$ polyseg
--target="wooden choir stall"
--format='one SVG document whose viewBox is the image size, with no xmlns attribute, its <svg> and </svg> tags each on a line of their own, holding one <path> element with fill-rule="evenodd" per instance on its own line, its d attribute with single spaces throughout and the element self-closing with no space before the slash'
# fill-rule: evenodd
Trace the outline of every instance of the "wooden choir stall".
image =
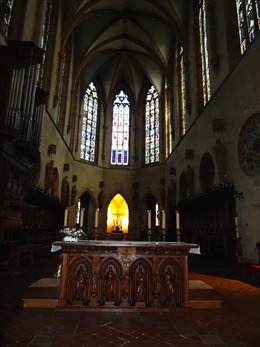
<svg viewBox="0 0 260 347">
<path fill-rule="evenodd" d="M 179 242 L 97 241 L 67 242 L 55 242 L 53 246 L 62 248 L 62 261 L 60 287 L 57 309 L 64 310 L 91 310 L 130 311 L 134 310 L 161 311 L 172 311 L 179 307 L 190 307 L 189 300 L 188 257 L 191 249 L 198 250 L 200 245 Z"/>
</svg>

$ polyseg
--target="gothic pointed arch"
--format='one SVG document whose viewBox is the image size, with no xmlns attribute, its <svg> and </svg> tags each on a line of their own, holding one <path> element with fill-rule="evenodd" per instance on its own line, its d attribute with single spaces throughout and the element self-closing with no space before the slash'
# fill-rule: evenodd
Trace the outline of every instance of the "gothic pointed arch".
<svg viewBox="0 0 260 347">
<path fill-rule="evenodd" d="M 130 125 L 130 102 L 127 94 L 121 89 L 115 97 L 113 101 L 112 116 L 112 129 L 111 152 L 111 165 L 115 165 L 124 166 L 129 164 L 129 147 Z"/>
<path fill-rule="evenodd" d="M 128 204 L 124 197 L 119 193 L 117 193 L 110 201 L 107 212 L 107 233 L 110 233 L 116 231 L 126 233 L 128 233 L 129 215 L 129 211 Z"/>
<path fill-rule="evenodd" d="M 94 83 L 90 82 L 87 88 L 84 96 L 83 107 L 84 112 L 82 122 L 82 129 L 80 149 L 80 158 L 90 162 L 94 162 L 96 158 L 96 147 L 97 131 L 98 109 L 98 95 L 96 87 Z"/>
<path fill-rule="evenodd" d="M 145 107 L 145 164 L 158 163 L 159 161 L 159 150 L 160 152 L 159 143 L 160 138 L 159 133 L 159 97 L 157 92 L 153 84 L 148 91 L 146 98 Z"/>
</svg>

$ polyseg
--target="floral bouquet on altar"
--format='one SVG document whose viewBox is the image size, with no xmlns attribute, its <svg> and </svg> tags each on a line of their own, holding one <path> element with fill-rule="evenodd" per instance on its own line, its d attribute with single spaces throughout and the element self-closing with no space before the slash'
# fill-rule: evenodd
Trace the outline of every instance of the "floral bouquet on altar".
<svg viewBox="0 0 260 347">
<path fill-rule="evenodd" d="M 65 227 L 59 231 L 59 233 L 64 235 L 63 240 L 64 241 L 74 241 L 83 240 L 87 240 L 87 236 L 86 234 L 81 228 L 77 227 Z"/>
</svg>

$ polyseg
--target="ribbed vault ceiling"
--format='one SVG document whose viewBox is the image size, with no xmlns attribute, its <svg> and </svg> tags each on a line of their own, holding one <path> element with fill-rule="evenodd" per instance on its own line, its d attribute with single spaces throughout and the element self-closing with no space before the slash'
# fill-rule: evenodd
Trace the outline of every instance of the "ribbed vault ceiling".
<svg viewBox="0 0 260 347">
<path fill-rule="evenodd" d="M 103 89 L 106 99 L 120 87 L 126 88 L 137 101 L 143 87 L 147 85 L 148 80 L 154 84 L 160 93 L 165 76 L 172 76 L 172 64 L 176 41 L 184 36 L 185 20 L 186 22 L 188 0 L 68 0 L 64 0 L 64 29 L 63 43 L 64 47 L 72 34 L 74 45 L 74 82 L 80 78 L 83 93 L 90 81 L 96 80 Z"/>
</svg>

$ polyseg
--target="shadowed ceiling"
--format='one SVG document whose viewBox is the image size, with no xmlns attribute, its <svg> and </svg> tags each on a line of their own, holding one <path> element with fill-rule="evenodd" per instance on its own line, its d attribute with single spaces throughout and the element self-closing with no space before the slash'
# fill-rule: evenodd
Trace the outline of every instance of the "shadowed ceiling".
<svg viewBox="0 0 260 347">
<path fill-rule="evenodd" d="M 185 21 L 187 17 L 187 8 L 188 0 L 65 0 L 64 5 L 64 25 L 63 46 L 72 35 L 74 43 L 74 82 L 80 79 L 83 94 L 87 85 L 92 81 L 97 81 L 102 88 L 106 99 L 120 87 L 126 88 L 137 101 L 141 91 L 149 81 L 155 85 L 156 89 L 160 93 L 166 76 L 172 76 L 173 59 L 177 40 L 181 40 L 184 35 Z"/>
</svg>

